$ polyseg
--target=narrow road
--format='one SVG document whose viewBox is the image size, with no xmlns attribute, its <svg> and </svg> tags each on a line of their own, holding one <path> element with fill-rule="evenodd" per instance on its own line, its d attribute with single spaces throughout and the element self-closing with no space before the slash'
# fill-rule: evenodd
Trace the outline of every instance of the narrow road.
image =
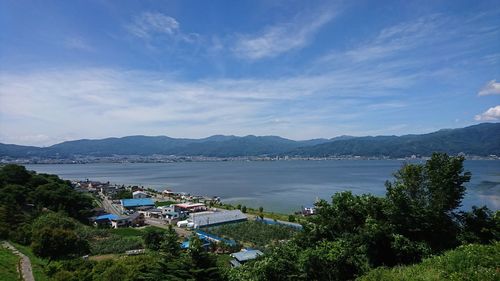
<svg viewBox="0 0 500 281">
<path fill-rule="evenodd" d="M 102 207 L 107 211 L 113 214 L 120 215 L 121 215 L 121 211 L 116 208 L 112 203 L 105 195 L 100 192 L 99 193 L 102 199 Z"/>
<path fill-rule="evenodd" d="M 32 271 L 32 268 L 31 263 L 29 258 L 17 250 L 13 245 L 8 242 L 5 241 L 2 243 L 4 247 L 9 249 L 15 254 L 21 258 L 20 270 L 24 281 L 35 281 Z"/>
<path fill-rule="evenodd" d="M 162 228 L 167 229 L 169 228 L 169 225 L 164 222 L 160 220 L 150 219 L 151 218 L 146 218 L 146 224 L 151 225 Z M 172 225 L 174 230 L 175 230 L 178 235 L 184 238 L 190 238 L 193 232 L 184 228 L 180 228 L 176 226 Z"/>
</svg>

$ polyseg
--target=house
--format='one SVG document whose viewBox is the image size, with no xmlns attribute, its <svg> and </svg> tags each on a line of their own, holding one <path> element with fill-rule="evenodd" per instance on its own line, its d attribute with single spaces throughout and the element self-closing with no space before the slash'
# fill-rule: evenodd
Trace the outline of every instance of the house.
<svg viewBox="0 0 500 281">
<path fill-rule="evenodd" d="M 229 255 L 234 258 L 234 259 L 230 261 L 231 265 L 234 267 L 238 267 L 242 264 L 248 261 L 253 260 L 264 254 L 261 251 L 257 250 L 249 249 L 245 249 L 241 251 Z"/>
<path fill-rule="evenodd" d="M 172 211 L 168 212 L 168 211 L 163 213 L 166 221 L 170 224 L 176 223 L 177 222 L 182 218 L 180 213 Z"/>
<path fill-rule="evenodd" d="M 196 203 L 186 202 L 188 203 L 175 204 L 175 211 L 182 212 L 186 212 L 190 213 L 197 212 L 206 211 L 207 209 L 206 205 L 202 203 Z"/>
<path fill-rule="evenodd" d="M 247 220 L 247 216 L 239 210 L 228 210 L 230 211 L 210 212 L 198 213 L 194 213 L 190 214 L 190 219 L 188 220 L 194 224 L 193 228 L 207 227 L 219 225 L 229 223 L 241 222 Z"/>
<path fill-rule="evenodd" d="M 139 199 L 121 199 L 120 202 L 123 211 L 132 210 L 134 210 L 140 207 L 148 206 L 149 207 L 154 207 L 155 205 L 152 199 L 148 198 L 141 198 Z"/>
<path fill-rule="evenodd" d="M 169 189 L 166 189 L 162 191 L 162 195 L 166 197 L 172 197 L 177 195 L 178 194 Z"/>
<path fill-rule="evenodd" d="M 121 217 L 117 216 L 111 219 L 111 227 L 114 228 L 127 227 L 129 224 L 129 219 L 126 217 Z"/>
<path fill-rule="evenodd" d="M 313 215 L 317 212 L 316 211 L 315 207 L 311 206 L 307 206 L 309 207 L 304 207 L 302 211 L 302 214 L 305 216 Z"/>
<path fill-rule="evenodd" d="M 134 199 L 149 198 L 149 195 L 146 193 L 142 191 L 134 191 L 132 194 L 132 196 Z"/>
<path fill-rule="evenodd" d="M 163 218 L 163 211 L 161 209 L 153 208 L 151 209 L 150 209 L 145 212 L 145 216 L 148 218 L 154 218 L 159 219 Z"/>
<path fill-rule="evenodd" d="M 135 226 L 135 227 L 139 226 L 143 226 L 145 223 L 145 219 L 143 214 L 137 212 L 132 214 L 127 218 L 130 226 Z"/>
<path fill-rule="evenodd" d="M 114 214 L 110 214 L 104 213 L 106 214 L 102 214 L 95 217 L 92 217 L 91 220 L 95 226 L 110 226 L 113 219 L 116 219 L 120 217 Z"/>
</svg>

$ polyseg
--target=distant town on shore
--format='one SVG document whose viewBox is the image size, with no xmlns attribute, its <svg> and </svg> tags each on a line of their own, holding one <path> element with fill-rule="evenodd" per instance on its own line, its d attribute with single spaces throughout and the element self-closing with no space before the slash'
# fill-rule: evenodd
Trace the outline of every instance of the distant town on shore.
<svg viewBox="0 0 500 281">
<path fill-rule="evenodd" d="M 472 160 L 477 159 L 498 160 L 500 153 L 500 123 L 483 123 L 477 125 L 456 129 L 444 129 L 432 133 L 416 135 L 363 137 L 343 136 L 330 139 L 316 139 L 301 141 L 296 141 L 275 136 L 248 136 L 242 137 L 217 135 L 202 139 L 179 139 L 162 136 L 133 136 L 92 140 L 87 139 L 64 142 L 47 147 L 24 146 L 12 144 L 0 144 L 0 163 L 19 163 L 23 164 L 50 163 L 158 163 L 208 161 L 268 161 L 291 160 L 333 160 L 356 159 L 366 160 L 379 159 L 427 159 L 435 150 L 453 155 L 461 155 Z"/>
</svg>

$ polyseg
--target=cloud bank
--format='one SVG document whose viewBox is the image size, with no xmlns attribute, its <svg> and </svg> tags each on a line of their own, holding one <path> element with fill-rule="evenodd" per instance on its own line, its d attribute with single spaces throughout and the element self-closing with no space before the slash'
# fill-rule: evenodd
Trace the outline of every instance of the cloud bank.
<svg viewBox="0 0 500 281">
<path fill-rule="evenodd" d="M 488 110 L 483 113 L 479 115 L 476 115 L 475 118 L 476 121 L 495 121 L 500 120 L 500 105 L 493 107 L 488 109 Z"/>
</svg>

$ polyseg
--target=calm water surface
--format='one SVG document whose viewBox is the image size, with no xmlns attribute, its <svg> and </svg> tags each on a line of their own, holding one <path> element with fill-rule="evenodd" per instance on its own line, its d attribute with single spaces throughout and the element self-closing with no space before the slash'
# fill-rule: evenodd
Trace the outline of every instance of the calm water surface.
<svg viewBox="0 0 500 281">
<path fill-rule="evenodd" d="M 391 160 L 333 160 L 329 161 L 218 162 L 152 163 L 132 163 L 120 164 L 116 163 L 96 164 L 52 164 L 26 165 L 28 169 L 46 173 L 56 174 L 65 179 L 76 180 L 88 179 L 119 184 L 144 186 L 162 190 L 166 188 L 202 195 L 219 196 L 226 202 L 239 203 L 254 207 L 262 206 L 267 210 L 279 212 L 289 212 L 297 210 L 302 206 L 312 204 L 316 198 L 328 199 L 336 192 L 349 190 L 356 194 L 369 193 L 376 195 L 385 195 L 384 181 L 392 178 L 392 174 L 401 167 L 403 161 Z M 465 161 L 465 169 L 472 172 L 472 180 L 467 186 L 467 193 L 462 206 L 467 209 L 474 205 L 485 205 L 495 210 L 500 209 L 500 161 Z"/>
</svg>

